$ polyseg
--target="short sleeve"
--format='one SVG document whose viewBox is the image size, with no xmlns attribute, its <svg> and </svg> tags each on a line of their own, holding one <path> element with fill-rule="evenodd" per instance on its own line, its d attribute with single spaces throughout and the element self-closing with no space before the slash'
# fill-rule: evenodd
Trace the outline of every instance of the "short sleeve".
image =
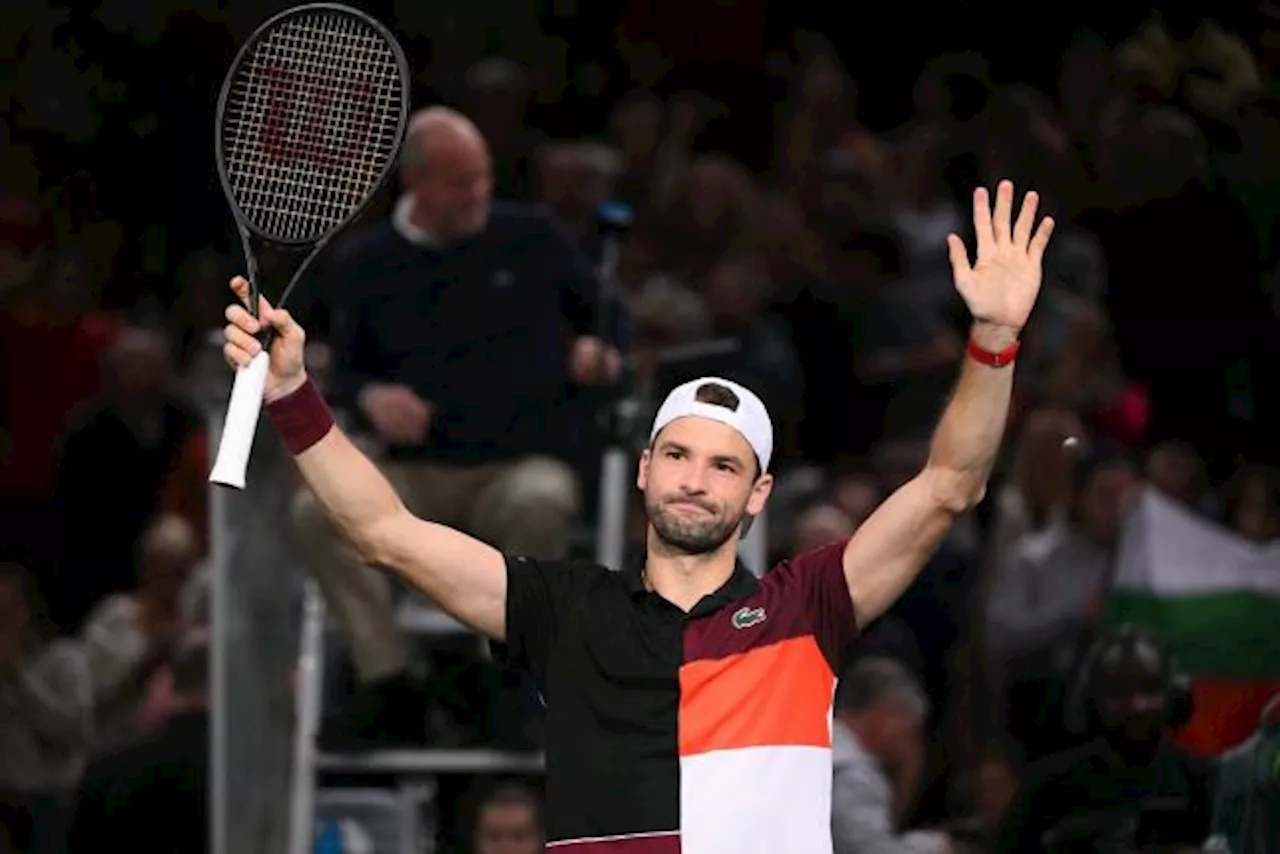
<svg viewBox="0 0 1280 854">
<path fill-rule="evenodd" d="M 490 644 L 494 658 L 505 666 L 531 672 L 540 688 L 544 687 L 548 664 L 553 646 L 564 621 L 565 613 L 582 594 L 583 568 L 564 562 L 544 561 L 518 556 L 506 556 L 507 590 L 505 609 L 505 641 Z"/>
<path fill-rule="evenodd" d="M 858 635 L 857 619 L 843 566 L 843 557 L 847 539 L 803 553 L 777 564 L 771 572 L 787 576 L 784 580 L 789 586 L 793 585 L 808 609 L 813 631 L 824 654 L 833 671 L 839 673 L 851 646 Z"/>
</svg>

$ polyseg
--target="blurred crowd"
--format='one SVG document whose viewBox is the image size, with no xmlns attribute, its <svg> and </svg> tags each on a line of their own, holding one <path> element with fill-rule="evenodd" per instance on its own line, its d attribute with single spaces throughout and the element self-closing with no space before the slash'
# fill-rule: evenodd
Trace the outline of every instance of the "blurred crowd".
<svg viewBox="0 0 1280 854">
<path fill-rule="evenodd" d="M 867 121 L 858 95 L 888 84 L 849 73 L 837 42 L 800 29 L 788 35 L 741 81 L 684 75 L 671 47 L 633 21 L 612 32 L 613 65 L 574 57 L 563 37 L 480 47 L 439 46 L 424 59 L 432 12 L 406 12 L 394 22 L 420 69 L 418 103 L 449 102 L 476 124 L 482 149 L 411 130 L 401 179 L 324 259 L 293 311 L 307 325 L 315 373 L 425 508 L 512 547 L 562 556 L 590 543 L 601 450 L 615 439 L 596 416 L 622 396 L 649 400 L 689 373 L 720 373 L 756 388 L 775 414 L 778 484 L 766 524 L 771 560 L 851 536 L 885 496 L 919 470 L 963 352 L 969 318 L 951 283 L 944 236 L 970 233 L 970 191 L 1008 177 L 1058 220 L 1039 304 L 1023 339 L 1007 448 L 983 506 L 962 522 L 899 605 L 868 631 L 839 712 L 852 756 L 868 756 L 885 779 L 837 775 L 836 807 L 857 816 L 844 852 L 935 851 L 938 837 L 894 835 L 903 827 L 945 828 L 953 850 L 1030 850 L 999 839 L 1006 810 L 1039 762 L 1080 744 L 1082 734 L 1064 723 L 1085 653 L 1103 630 L 1116 547 L 1136 496 L 1151 490 L 1252 544 L 1280 540 L 1280 230 L 1280 8 L 1263 3 L 1243 27 L 1180 12 L 1153 14 L 1121 37 L 1075 32 L 1048 80 L 1032 87 L 975 52 L 937 55 L 909 82 L 914 113 L 907 122 Z M 239 260 L 209 146 L 216 91 L 237 45 L 259 16 L 216 3 L 55 6 L 27 0 L 0 10 L 0 496 L 5 566 L 0 573 L 0 851 L 62 851 L 55 827 L 103 845 L 129 797 L 153 799 L 204 772 L 192 722 L 204 721 L 208 458 L 204 418 L 191 395 Z M 538 747 L 535 704 L 485 660 L 457 650 L 431 652 L 425 685 L 402 642 L 372 627 L 388 594 L 316 572 L 350 642 L 358 686 L 329 731 L 340 749 L 352 741 Z M 508 242 L 485 286 L 545 278 L 564 317 L 540 303 L 453 307 L 446 322 L 400 299 L 377 247 L 402 244 L 438 253 L 460 278 L 482 275 L 447 252 L 479 229 Z M 423 347 L 416 371 L 457 370 L 432 393 L 377 370 L 392 358 L 368 339 Z M 635 215 L 604 285 L 595 271 L 610 244 L 596 214 L 604 201 L 623 201 Z M 484 445 L 468 429 L 523 420 L 565 425 L 554 447 L 518 425 Z M 495 366 L 504 341 L 538 342 L 518 375 Z M 301 504 L 295 515 L 316 565 L 330 545 Z M 529 793 L 508 788 L 493 802 L 522 820 L 537 814 Z M 742 120 L 738 102 L 763 98 L 773 113 Z M 164 778 L 147 761 L 183 768 Z"/>
</svg>

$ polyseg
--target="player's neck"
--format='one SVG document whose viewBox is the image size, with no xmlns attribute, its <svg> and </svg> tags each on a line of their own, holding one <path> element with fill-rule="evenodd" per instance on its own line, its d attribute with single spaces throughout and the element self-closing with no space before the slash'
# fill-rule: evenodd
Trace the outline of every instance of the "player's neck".
<svg viewBox="0 0 1280 854">
<path fill-rule="evenodd" d="M 732 539 L 715 552 L 701 555 L 691 555 L 673 550 L 661 541 L 651 529 L 647 538 L 647 551 L 644 573 L 646 586 L 687 613 L 704 597 L 719 589 L 732 575 L 736 566 L 737 538 Z"/>
</svg>

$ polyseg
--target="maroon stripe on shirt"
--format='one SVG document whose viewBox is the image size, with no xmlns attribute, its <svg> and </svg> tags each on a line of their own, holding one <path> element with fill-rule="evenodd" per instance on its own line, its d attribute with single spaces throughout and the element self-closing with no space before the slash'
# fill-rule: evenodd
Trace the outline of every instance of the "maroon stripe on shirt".
<svg viewBox="0 0 1280 854">
<path fill-rule="evenodd" d="M 547 849 L 561 854 L 680 854 L 681 850 L 680 836 L 676 833 L 652 835 L 609 837 L 594 839 L 553 842 L 547 844 Z"/>
<path fill-rule="evenodd" d="M 856 616 L 843 570 L 844 541 L 808 552 L 778 564 L 761 578 L 759 588 L 755 594 L 713 614 L 690 621 L 685 628 L 685 662 L 720 659 L 743 653 L 751 649 L 806 635 L 814 636 L 834 673 L 839 673 L 847 650 L 858 634 Z"/>
</svg>

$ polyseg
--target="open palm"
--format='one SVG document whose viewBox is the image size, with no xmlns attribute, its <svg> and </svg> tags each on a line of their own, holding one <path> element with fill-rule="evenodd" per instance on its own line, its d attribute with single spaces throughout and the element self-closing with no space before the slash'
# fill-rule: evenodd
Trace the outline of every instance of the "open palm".
<svg viewBox="0 0 1280 854">
<path fill-rule="evenodd" d="M 1012 222 L 1014 188 L 1012 182 L 1006 180 L 999 183 L 993 212 L 987 189 L 979 188 L 974 192 L 973 213 L 976 235 L 976 260 L 971 265 L 963 240 L 953 233 L 947 237 L 955 285 L 968 307 L 975 321 L 1018 329 L 1024 326 L 1035 303 L 1042 282 L 1042 259 L 1054 226 L 1053 218 L 1045 217 L 1033 231 L 1039 196 L 1033 191 L 1025 194 L 1016 222 Z"/>
</svg>

